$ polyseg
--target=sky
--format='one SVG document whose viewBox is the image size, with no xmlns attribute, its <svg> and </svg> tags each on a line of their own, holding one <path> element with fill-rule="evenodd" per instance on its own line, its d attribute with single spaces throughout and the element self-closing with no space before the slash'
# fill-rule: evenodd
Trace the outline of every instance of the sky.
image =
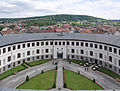
<svg viewBox="0 0 120 91">
<path fill-rule="evenodd" d="M 81 15 L 88 15 L 97 17 L 107 19 L 119 19 L 120 21 L 120 0 L 0 0 L 0 18 L 17 18 L 24 17 L 41 16 L 47 15 L 64 14 Z"/>
</svg>

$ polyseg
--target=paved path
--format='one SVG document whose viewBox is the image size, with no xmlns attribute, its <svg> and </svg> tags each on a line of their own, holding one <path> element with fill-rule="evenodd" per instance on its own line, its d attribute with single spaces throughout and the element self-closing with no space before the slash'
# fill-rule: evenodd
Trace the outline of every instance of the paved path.
<svg viewBox="0 0 120 91">
<path fill-rule="evenodd" d="M 59 61 L 58 64 L 57 76 L 56 87 L 57 89 L 60 88 L 62 89 L 63 87 L 63 71 L 62 67 L 63 69 L 63 65 L 61 61 Z"/>
<path fill-rule="evenodd" d="M 51 63 L 53 62 L 49 62 L 44 64 L 43 64 L 33 67 L 27 69 L 18 73 L 19 74 L 13 75 L 12 76 L 5 78 L 7 79 L 2 79 L 4 80 L 0 81 L 0 88 L 15 88 L 25 81 L 27 74 L 30 78 L 37 75 L 41 73 L 41 69 L 42 70 L 46 71 L 54 69 L 56 67 Z"/>
</svg>

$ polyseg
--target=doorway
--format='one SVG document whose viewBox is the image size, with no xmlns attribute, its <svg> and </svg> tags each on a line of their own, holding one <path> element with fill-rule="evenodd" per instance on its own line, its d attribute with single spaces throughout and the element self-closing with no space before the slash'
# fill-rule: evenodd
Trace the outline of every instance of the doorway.
<svg viewBox="0 0 120 91">
<path fill-rule="evenodd" d="M 63 58 L 63 53 L 57 53 L 57 58 Z"/>
</svg>

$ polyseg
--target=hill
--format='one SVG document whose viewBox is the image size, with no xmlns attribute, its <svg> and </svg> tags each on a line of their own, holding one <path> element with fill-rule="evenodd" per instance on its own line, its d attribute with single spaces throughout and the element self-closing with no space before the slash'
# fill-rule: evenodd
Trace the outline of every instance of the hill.
<svg viewBox="0 0 120 91">
<path fill-rule="evenodd" d="M 65 14 L 62 14 L 58 15 L 54 15 L 40 16 L 34 17 L 20 18 L 1 18 L 0 21 L 6 22 L 7 21 L 9 22 L 14 21 L 21 20 L 25 19 L 23 20 L 34 19 L 39 19 L 37 20 L 41 19 L 40 20 L 42 19 L 47 20 L 51 20 L 56 22 L 67 21 L 77 21 L 82 20 L 80 21 L 85 20 L 92 21 L 105 20 L 105 19 L 95 17 L 91 16 L 83 15 L 71 15 Z"/>
</svg>

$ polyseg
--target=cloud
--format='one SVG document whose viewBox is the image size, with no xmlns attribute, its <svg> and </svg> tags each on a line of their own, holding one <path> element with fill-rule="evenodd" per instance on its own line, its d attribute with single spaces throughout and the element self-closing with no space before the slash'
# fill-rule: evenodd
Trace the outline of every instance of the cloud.
<svg viewBox="0 0 120 91">
<path fill-rule="evenodd" d="M 39 16 L 55 14 L 72 14 L 85 15 L 89 15 L 98 17 L 108 19 L 120 19 L 120 11 L 119 13 L 120 7 L 120 1 L 118 0 L 86 0 L 0 0 L 0 17 L 22 17 Z"/>
</svg>

